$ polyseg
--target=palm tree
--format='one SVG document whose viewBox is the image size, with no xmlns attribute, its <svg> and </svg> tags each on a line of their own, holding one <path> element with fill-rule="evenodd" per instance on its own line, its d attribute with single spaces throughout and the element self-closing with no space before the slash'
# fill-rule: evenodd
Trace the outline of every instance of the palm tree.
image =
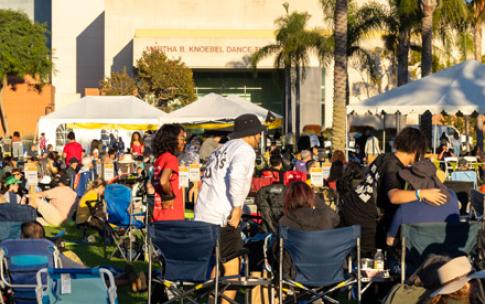
<svg viewBox="0 0 485 304">
<path fill-rule="evenodd" d="M 427 4 L 430 0 L 389 0 L 389 4 L 390 10 L 387 16 L 383 18 L 386 32 L 383 36 L 386 48 L 389 53 L 393 54 L 396 59 L 397 71 L 397 85 L 400 86 L 409 82 L 409 58 L 410 50 L 418 51 L 422 53 L 426 51 L 427 55 L 422 54 L 421 59 L 431 63 L 430 67 L 424 69 L 432 68 L 432 48 L 432 36 L 427 36 L 428 39 L 421 46 L 413 43 L 411 39 L 416 33 L 423 29 L 423 18 L 424 14 L 419 4 Z M 465 7 L 465 2 L 462 0 L 440 0 L 440 5 L 433 10 L 433 14 L 427 17 L 426 24 L 429 24 L 431 18 L 431 28 L 435 31 L 439 32 L 443 45 L 451 41 L 450 34 L 458 28 L 463 21 L 466 14 Z M 430 7 L 425 6 L 428 10 L 428 15 Z M 431 56 L 429 59 L 425 56 Z M 424 46 L 427 45 L 428 49 Z"/>
<path fill-rule="evenodd" d="M 432 60 L 433 22 L 433 14 L 438 5 L 438 0 L 420 0 L 420 6 L 422 15 L 421 22 L 422 49 L 421 58 L 421 73 L 422 77 L 432 74 Z"/>
<path fill-rule="evenodd" d="M 482 47 L 481 49 L 482 41 L 482 25 L 485 18 L 485 0 L 473 0 L 468 4 L 469 10 L 469 18 L 473 31 L 474 59 L 481 62 L 482 52 Z"/>
<path fill-rule="evenodd" d="M 370 50 L 361 46 L 361 42 L 370 31 L 383 29 L 383 21 L 386 16 L 385 8 L 381 5 L 374 3 L 370 3 L 358 8 L 351 2 L 348 6 L 347 48 L 347 56 L 349 59 L 353 59 L 359 63 L 360 67 L 367 71 L 372 81 L 377 79 L 379 74 L 380 64 L 378 56 L 376 56 L 376 49 Z"/>
<path fill-rule="evenodd" d="M 320 0 L 324 13 L 330 22 L 333 21 L 335 50 L 334 51 L 334 96 L 333 119 L 333 149 L 344 150 L 345 146 L 346 105 L 349 99 L 349 90 L 347 62 L 348 58 L 353 58 L 360 63 L 360 65 L 368 71 L 371 77 L 375 76 L 377 62 L 373 52 L 361 47 L 359 43 L 365 35 L 371 31 L 382 27 L 383 7 L 375 3 L 371 3 L 358 8 L 354 2 L 348 0 L 344 1 L 336 0 Z M 332 15 L 333 19 L 328 18 Z"/>
<path fill-rule="evenodd" d="M 416 0 L 389 0 L 389 4 L 391 9 L 390 15 L 387 22 L 390 33 L 394 33 L 395 37 L 397 37 L 397 46 L 396 50 L 397 66 L 397 85 L 400 86 L 409 82 L 409 54 L 410 50 L 413 46 L 411 42 L 411 36 L 414 28 L 416 28 L 418 17 L 418 6 Z"/>
<path fill-rule="evenodd" d="M 334 36 L 335 40 L 334 61 L 334 94 L 333 117 L 333 149 L 338 150 L 345 151 L 346 143 L 346 103 L 347 81 L 348 77 L 347 70 L 347 60 L 348 10 L 348 0 L 336 0 L 334 18 Z"/>
<path fill-rule="evenodd" d="M 274 21 L 277 26 L 276 37 L 276 43 L 264 46 L 256 52 L 251 55 L 252 68 L 256 68 L 258 63 L 263 59 L 271 55 L 276 55 L 274 65 L 278 69 L 284 66 L 285 74 L 285 132 L 292 133 L 292 110 L 291 103 L 292 69 L 295 76 L 294 82 L 295 92 L 295 135 L 298 140 L 300 132 L 300 98 L 301 80 L 305 78 L 305 67 L 308 61 L 310 50 L 316 50 L 322 56 L 329 52 L 330 46 L 327 39 L 315 30 L 306 30 L 305 28 L 310 17 L 308 13 L 293 12 L 289 14 L 289 6 L 286 2 L 283 5 L 287 14 Z"/>
</svg>

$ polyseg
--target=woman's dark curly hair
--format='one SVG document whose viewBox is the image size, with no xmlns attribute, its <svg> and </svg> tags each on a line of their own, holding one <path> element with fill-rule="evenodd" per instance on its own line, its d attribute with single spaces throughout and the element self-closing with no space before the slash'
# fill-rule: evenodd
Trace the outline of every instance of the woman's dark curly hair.
<svg viewBox="0 0 485 304">
<path fill-rule="evenodd" d="M 177 138 L 180 132 L 184 130 L 182 126 L 178 124 L 165 124 L 159 129 L 155 135 L 152 145 L 153 152 L 156 158 L 157 157 L 165 152 L 169 152 L 175 154 L 176 149 L 177 145 Z"/>
</svg>

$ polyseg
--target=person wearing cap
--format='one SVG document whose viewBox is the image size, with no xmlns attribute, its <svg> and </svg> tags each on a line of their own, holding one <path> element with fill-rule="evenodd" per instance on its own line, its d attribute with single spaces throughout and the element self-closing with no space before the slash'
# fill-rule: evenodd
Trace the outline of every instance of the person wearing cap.
<svg viewBox="0 0 485 304">
<path fill-rule="evenodd" d="M 15 176 L 11 175 L 6 178 L 6 179 L 4 183 L 4 193 L 3 195 L 6 202 L 11 203 L 16 203 L 20 204 L 24 202 L 18 193 L 19 191 L 19 186 L 22 182 L 15 177 Z"/>
<path fill-rule="evenodd" d="M 424 189 L 429 189 L 436 188 L 446 195 L 447 199 L 445 203 L 438 206 L 428 203 L 426 199 L 421 199 L 405 204 L 400 205 L 396 211 L 387 234 L 387 238 L 386 242 L 388 246 L 393 246 L 399 227 L 403 224 L 411 224 L 431 222 L 442 222 L 455 223 L 460 221 L 460 213 L 458 200 L 456 194 L 448 189 L 437 176 L 437 171 L 435 165 L 428 159 L 424 159 L 398 171 L 398 175 L 407 183 L 407 189 L 413 190 Z"/>
<path fill-rule="evenodd" d="M 226 258 L 236 255 L 242 248 L 242 240 L 238 228 L 242 212 L 242 207 L 249 192 L 254 171 L 256 156 L 255 150 L 259 145 L 261 134 L 265 129 L 255 114 L 245 114 L 236 118 L 234 126 L 234 132 L 229 135 L 230 140 L 215 150 L 209 157 L 203 177 L 201 190 L 195 205 L 195 220 L 221 226 L 220 239 L 221 257 Z M 234 258 L 224 264 L 226 276 L 236 275 L 239 271 L 239 258 Z M 235 298 L 235 291 L 231 291 L 226 294 L 231 298 Z"/>
<path fill-rule="evenodd" d="M 65 173 L 58 178 L 58 185 L 50 190 L 33 194 L 29 202 L 32 207 L 36 209 L 41 216 L 36 220 L 43 225 L 59 226 L 68 220 L 71 215 L 75 205 L 77 196 L 76 192 L 69 186 L 71 183 L 69 178 Z"/>
<path fill-rule="evenodd" d="M 22 198 L 26 193 L 27 195 L 28 190 L 26 187 L 27 182 L 23 175 L 21 170 L 17 168 L 13 168 L 11 171 L 11 175 L 16 178 L 19 182 L 19 184 L 17 194 L 21 196 Z"/>
<path fill-rule="evenodd" d="M 398 174 L 400 170 L 410 166 L 423 158 L 425 153 L 427 140 L 424 134 L 418 129 L 411 127 L 405 127 L 397 136 L 394 144 L 396 151 L 389 155 L 379 174 L 379 181 L 377 189 L 377 205 L 381 213 L 377 227 L 377 234 L 376 238 L 378 246 L 384 246 L 386 242 L 386 235 L 391 223 L 393 217 L 399 205 L 414 202 L 417 200 L 426 200 L 427 203 L 437 206 L 447 203 L 447 196 L 443 193 L 441 189 L 433 187 L 429 188 L 410 189 L 406 189 L 406 183 L 403 178 Z M 373 196 L 373 190 L 368 193 L 366 189 L 363 194 Z M 372 210 L 373 213 L 378 210 Z"/>
<path fill-rule="evenodd" d="M 485 270 L 478 271 L 474 271 L 468 257 L 462 256 L 450 260 L 437 270 L 437 276 L 441 286 L 430 294 L 432 304 L 447 303 L 473 303 L 474 297 L 478 296 L 480 288 L 476 288 L 470 281 L 484 279 L 485 277 Z M 479 303 L 483 303 L 484 298 Z"/>
<path fill-rule="evenodd" d="M 442 255 L 430 254 L 422 264 L 408 279 L 405 284 L 396 284 L 382 302 L 388 304 L 443 304 L 484 303 L 485 296 L 478 280 L 479 279 L 485 278 L 485 271 L 481 271 L 475 272 L 469 260 L 466 256 L 461 256 L 454 258 Z"/>
<path fill-rule="evenodd" d="M 75 175 L 75 179 L 73 183 L 73 188 L 78 195 L 79 199 L 83 196 L 86 191 L 88 187 L 88 184 L 94 179 L 93 162 L 93 158 L 89 156 L 82 158 L 82 166 L 78 173 Z"/>
</svg>

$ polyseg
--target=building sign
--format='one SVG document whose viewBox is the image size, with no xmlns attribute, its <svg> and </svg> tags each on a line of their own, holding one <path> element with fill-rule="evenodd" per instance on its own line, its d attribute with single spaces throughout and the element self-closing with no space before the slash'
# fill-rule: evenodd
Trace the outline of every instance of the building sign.
<svg viewBox="0 0 485 304">
<path fill-rule="evenodd" d="M 232 53 L 247 54 L 251 54 L 259 50 L 261 47 L 253 46 L 220 46 L 198 45 L 194 46 L 184 45 L 158 45 L 152 47 L 158 48 L 167 54 L 174 53 L 185 53 L 189 54 L 194 53 Z"/>
<path fill-rule="evenodd" d="M 171 59 L 181 59 L 189 68 L 250 68 L 251 66 L 249 57 L 263 46 L 274 43 L 274 31 L 243 30 L 215 31 L 207 30 L 179 30 L 171 33 L 169 30 L 151 31 L 147 32 L 140 29 L 135 35 L 133 47 L 133 64 L 136 65 L 136 61 L 140 58 L 144 50 L 151 47 L 160 49 Z M 273 68 L 274 59 L 271 56 L 262 60 L 257 66 L 261 68 Z"/>
</svg>

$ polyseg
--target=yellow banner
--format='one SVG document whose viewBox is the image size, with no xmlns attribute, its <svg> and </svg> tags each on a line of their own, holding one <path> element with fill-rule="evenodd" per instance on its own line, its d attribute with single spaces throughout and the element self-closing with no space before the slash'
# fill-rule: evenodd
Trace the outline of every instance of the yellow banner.
<svg viewBox="0 0 485 304">
<path fill-rule="evenodd" d="M 208 123 L 190 124 L 184 125 L 185 128 L 190 129 L 197 129 L 214 130 L 228 128 L 233 126 L 233 122 L 223 123 L 210 122 Z M 270 123 L 263 123 L 270 129 L 276 129 L 281 127 L 283 122 L 282 119 L 278 119 Z"/>
<path fill-rule="evenodd" d="M 158 130 L 160 125 L 152 124 L 123 124 L 101 123 L 70 123 L 66 125 L 68 128 L 77 129 L 108 129 L 115 130 L 113 129 L 134 130 L 132 131 L 141 130 Z"/>
</svg>

